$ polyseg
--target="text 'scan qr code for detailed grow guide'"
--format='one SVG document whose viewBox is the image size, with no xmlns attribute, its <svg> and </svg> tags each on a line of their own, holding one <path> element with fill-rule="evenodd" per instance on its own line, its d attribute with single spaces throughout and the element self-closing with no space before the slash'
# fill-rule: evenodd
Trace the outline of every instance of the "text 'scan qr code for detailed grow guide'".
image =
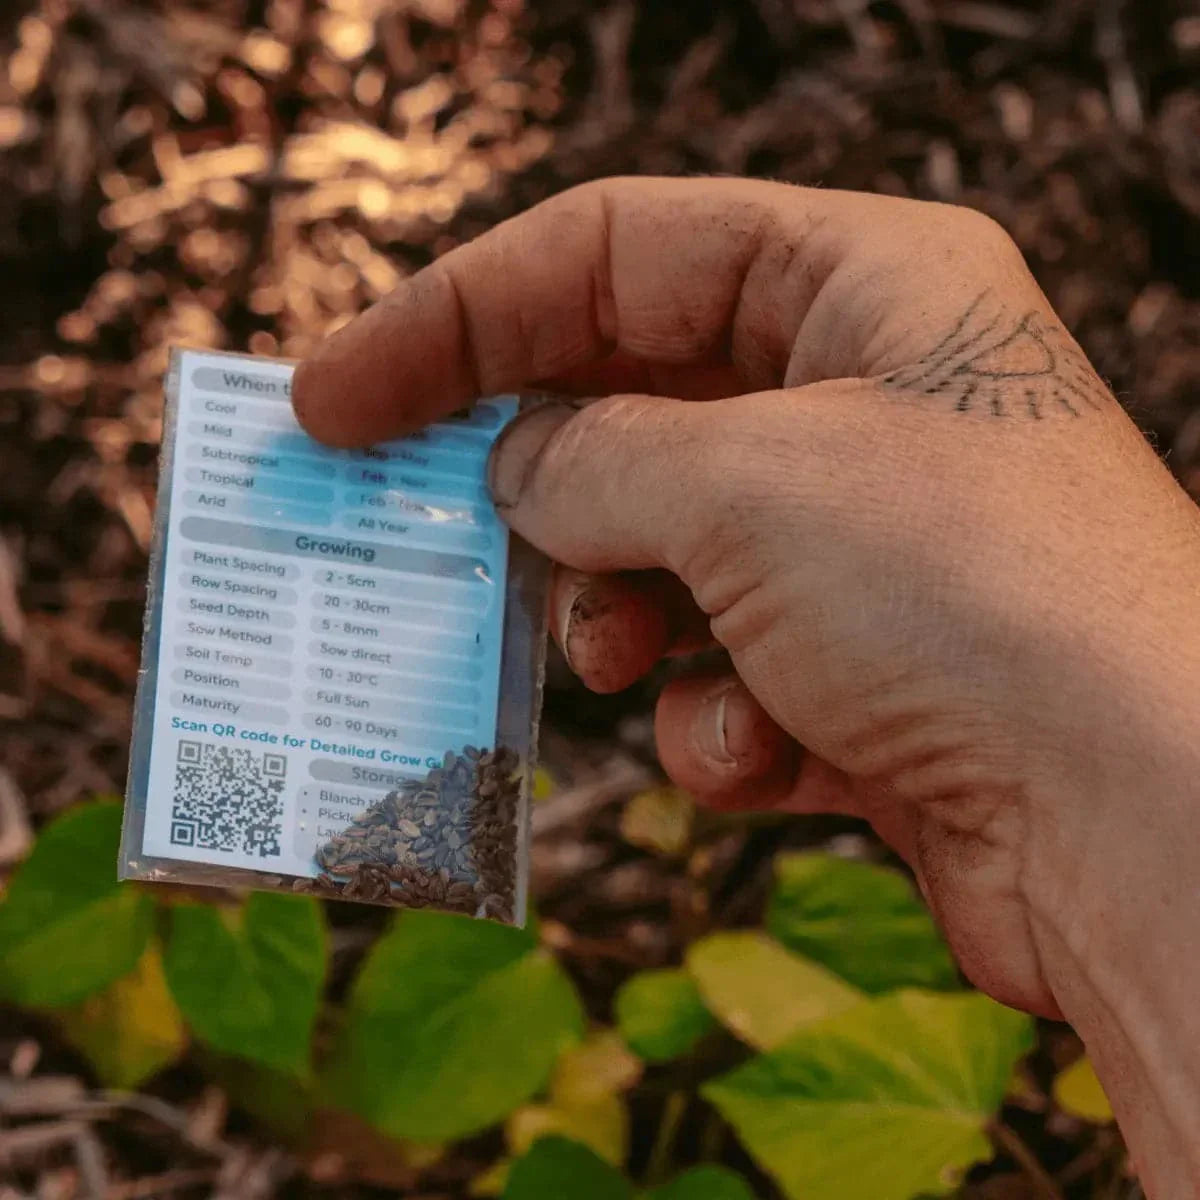
<svg viewBox="0 0 1200 1200">
<path fill-rule="evenodd" d="M 150 596 L 122 855 L 123 876 L 230 883 L 221 870 L 259 873 L 250 886 L 286 886 L 365 900 L 438 906 L 519 920 L 524 826 L 540 658 L 535 606 L 515 591 L 509 534 L 495 513 L 486 488 L 487 453 L 519 404 L 514 396 L 491 399 L 401 441 L 354 452 L 328 449 L 309 439 L 295 420 L 290 401 L 291 366 L 277 361 L 186 351 L 174 356 L 168 395 Z"/>
</svg>

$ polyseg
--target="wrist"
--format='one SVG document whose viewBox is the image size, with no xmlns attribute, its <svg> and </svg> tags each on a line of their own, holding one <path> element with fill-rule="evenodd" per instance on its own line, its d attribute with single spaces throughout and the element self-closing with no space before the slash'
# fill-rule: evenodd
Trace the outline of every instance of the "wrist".
<svg viewBox="0 0 1200 1200">
<path fill-rule="evenodd" d="M 1071 783 L 1035 801 L 1031 811 L 1049 816 L 1031 838 L 1027 864 L 1031 930 L 1046 981 L 1064 1015 L 1080 1033 L 1109 1096 L 1150 1198 L 1200 1197 L 1200 953 L 1200 672 L 1182 671 L 1186 684 L 1167 682 L 1167 672 L 1158 672 L 1153 685 L 1127 689 L 1114 705 L 1103 745 L 1078 758 L 1070 770 Z"/>
</svg>

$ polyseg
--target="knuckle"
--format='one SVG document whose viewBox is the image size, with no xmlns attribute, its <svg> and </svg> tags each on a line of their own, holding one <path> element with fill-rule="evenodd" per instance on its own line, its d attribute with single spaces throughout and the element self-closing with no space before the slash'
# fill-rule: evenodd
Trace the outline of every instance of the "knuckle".
<svg viewBox="0 0 1200 1200">
<path fill-rule="evenodd" d="M 925 261 L 941 259 L 986 258 L 992 259 L 1019 256 L 1015 242 L 1001 224 L 989 215 L 979 210 L 965 206 L 925 201 L 907 201 L 910 235 L 894 241 L 895 252 L 911 260 L 916 256 Z"/>
<path fill-rule="evenodd" d="M 971 245 L 999 256 L 1007 256 L 1018 252 L 1015 243 L 1005 228 L 991 216 L 979 210 L 965 207 L 955 207 L 953 223 L 955 236 Z"/>
<path fill-rule="evenodd" d="M 689 439 L 685 423 L 672 420 L 672 402 L 644 395 L 618 394 L 588 403 L 561 431 L 564 455 L 575 461 L 586 455 L 604 456 L 621 448 L 635 446 L 639 449 L 636 460 L 658 459 L 661 452 L 669 452 L 676 447 L 681 453 Z"/>
<path fill-rule="evenodd" d="M 543 202 L 542 208 L 548 212 L 568 218 L 579 218 L 585 215 L 593 215 L 617 198 L 627 193 L 637 182 L 631 178 L 617 176 L 593 180 L 573 186 Z"/>
<path fill-rule="evenodd" d="M 603 196 L 603 181 L 590 181 L 567 189 L 543 202 L 539 207 L 543 217 L 555 222 L 568 222 L 579 219 L 583 214 L 593 212 L 600 203 Z"/>
<path fill-rule="evenodd" d="M 981 285 L 1023 286 L 1029 271 L 1015 242 L 996 220 L 977 209 L 940 203 L 908 201 L 907 220 L 898 226 L 902 236 L 872 242 L 871 268 L 881 282 L 898 294 L 908 294 L 915 285 L 925 290 L 936 279 Z M 919 268 L 919 277 L 914 280 L 914 268 Z"/>
</svg>

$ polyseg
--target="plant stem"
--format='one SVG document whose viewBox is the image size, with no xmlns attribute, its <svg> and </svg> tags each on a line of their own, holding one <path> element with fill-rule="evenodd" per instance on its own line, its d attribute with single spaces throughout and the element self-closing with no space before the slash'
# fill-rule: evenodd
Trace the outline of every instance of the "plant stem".
<svg viewBox="0 0 1200 1200">
<path fill-rule="evenodd" d="M 1030 1149 L 1013 1129 L 999 1121 L 995 1121 L 990 1126 L 990 1133 L 996 1145 L 1016 1161 L 1035 1186 L 1037 1194 L 1045 1200 L 1065 1200 L 1063 1193 L 1055 1181 L 1046 1171 Z"/>
<path fill-rule="evenodd" d="M 666 1098 L 645 1172 L 645 1181 L 648 1186 L 654 1186 L 666 1181 L 672 1164 L 674 1145 L 687 1108 L 688 1096 L 686 1092 L 677 1090 L 671 1092 Z"/>
<path fill-rule="evenodd" d="M 720 1159 L 724 1146 L 726 1128 L 723 1118 L 715 1111 L 710 1111 L 701 1132 L 698 1160 L 702 1163 L 716 1162 Z"/>
</svg>

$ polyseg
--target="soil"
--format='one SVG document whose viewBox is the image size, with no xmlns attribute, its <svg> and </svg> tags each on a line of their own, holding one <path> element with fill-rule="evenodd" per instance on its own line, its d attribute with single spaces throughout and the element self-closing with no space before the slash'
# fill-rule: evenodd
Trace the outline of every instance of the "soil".
<svg viewBox="0 0 1200 1200">
<path fill-rule="evenodd" d="M 437 254 L 572 183 L 612 173 L 741 174 L 972 204 L 1012 232 L 1054 306 L 1185 487 L 1200 501 L 1200 14 L 1192 0 L 615 0 L 413 0 L 403 5 L 297 0 L 134 3 L 130 0 L 23 0 L 0 12 L 0 788 L 0 873 L 21 859 L 32 830 L 84 796 L 123 791 L 155 487 L 161 380 L 168 345 L 177 342 L 294 356 Z M 886 857 L 868 832 L 837 819 L 706 821 L 689 857 L 658 856 L 628 842 L 619 819 L 624 799 L 656 780 L 649 713 L 663 673 L 615 697 L 585 693 L 556 657 L 550 667 L 543 752 L 557 791 L 538 811 L 533 887 L 544 930 L 598 1019 L 609 1017 L 614 987 L 634 969 L 678 961 L 683 945 L 707 928 L 752 923 L 760 916 L 772 856 L 781 846 L 847 844 L 866 857 Z M 277 1143 L 190 1059 L 126 1102 L 101 1104 L 84 1067 L 43 1023 L 0 1013 L 0 1161 L 15 1164 L 0 1196 L 367 1197 L 388 1180 L 413 1197 L 457 1196 L 500 1147 L 494 1137 L 465 1144 L 443 1165 L 397 1177 L 392 1159 L 360 1130 L 336 1126 L 352 1164 L 310 1147 L 307 1157 Z M 1117 1135 L 1067 1119 L 1046 1100 L 1052 1072 L 1079 1052 L 1070 1032 L 1046 1025 L 1024 1100 L 1004 1114 L 1020 1141 L 970 1178 L 965 1196 L 1134 1196 Z M 382 917 L 376 908 L 333 904 L 336 986 L 345 980 Z M 713 1152 L 765 1183 L 697 1104 L 680 1123 L 679 1161 Z M 664 1080 L 653 1073 L 633 1096 L 633 1167 L 645 1165 L 662 1116 Z"/>
</svg>

